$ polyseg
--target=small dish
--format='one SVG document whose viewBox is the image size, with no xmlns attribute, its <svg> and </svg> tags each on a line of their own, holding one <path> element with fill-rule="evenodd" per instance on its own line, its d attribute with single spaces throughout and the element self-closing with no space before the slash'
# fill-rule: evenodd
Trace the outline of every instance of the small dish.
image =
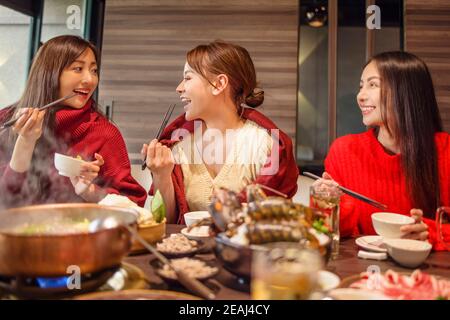
<svg viewBox="0 0 450 320">
<path fill-rule="evenodd" d="M 189 227 L 196 223 L 200 221 L 211 217 L 210 213 L 207 211 L 191 211 L 193 212 L 188 212 L 183 215 L 186 225 Z"/>
<path fill-rule="evenodd" d="M 396 262 L 401 265 L 410 268 L 414 268 L 420 266 L 427 258 L 432 248 L 431 244 L 425 241 L 414 240 L 406 239 L 386 239 L 385 243 L 387 247 L 388 253 L 392 258 Z"/>
<path fill-rule="evenodd" d="M 209 226 L 201 226 L 199 227 L 195 227 L 191 229 L 188 233 L 188 228 L 183 228 L 180 232 L 189 239 L 191 240 L 202 241 L 207 249 L 211 249 L 214 247 L 215 243 L 215 238 L 209 234 Z"/>
<path fill-rule="evenodd" d="M 325 292 L 337 288 L 339 285 L 341 280 L 340 279 L 337 275 L 331 272 L 323 270 L 322 270 L 318 272 L 318 284 L 321 290 Z"/>
<path fill-rule="evenodd" d="M 81 166 L 87 162 L 81 159 L 80 159 L 65 155 L 57 153 L 55 153 L 54 158 L 54 163 L 55 167 L 58 171 L 58 173 L 62 176 L 70 177 L 74 177 L 79 176 L 81 171 Z"/>
<path fill-rule="evenodd" d="M 387 253 L 387 249 L 384 243 L 382 243 L 383 239 L 381 236 L 364 236 L 357 238 L 355 241 L 356 245 L 363 249 L 375 252 L 383 253 Z"/>
<path fill-rule="evenodd" d="M 412 217 L 396 213 L 378 212 L 371 215 L 373 226 L 377 234 L 381 236 L 385 239 L 390 238 L 401 238 L 403 234 L 400 230 L 401 227 L 407 225 L 415 223 L 415 221 Z"/>
<path fill-rule="evenodd" d="M 170 251 L 162 250 L 158 248 L 158 244 L 156 244 L 156 247 L 158 251 L 166 257 L 170 259 L 180 258 L 185 257 L 191 257 L 195 255 L 205 249 L 205 244 L 200 240 L 191 240 L 189 241 L 194 241 L 197 245 L 190 250 L 186 251 L 179 252 L 181 251 Z"/>
<path fill-rule="evenodd" d="M 168 275 L 163 272 L 162 273 L 163 266 L 164 268 L 163 263 L 159 260 L 155 258 L 150 261 L 150 265 L 155 269 L 156 274 L 168 282 L 174 283 L 178 283 L 178 279 L 173 277 L 168 276 Z M 206 261 L 200 259 L 194 258 L 184 258 L 186 259 L 195 260 L 203 262 L 206 266 L 213 268 L 215 268 L 215 271 L 211 273 L 207 276 L 196 276 L 195 279 L 200 281 L 204 281 L 210 279 L 214 277 L 219 273 L 219 269 L 217 265 L 212 262 Z M 171 261 L 173 264 L 173 260 L 177 260 L 176 259 L 172 259 Z M 186 271 L 185 267 L 182 271 Z"/>
<path fill-rule="evenodd" d="M 166 218 L 160 223 L 154 223 L 146 225 L 138 225 L 138 231 L 139 235 L 145 240 L 151 244 L 154 244 L 159 241 L 165 236 L 166 232 Z M 131 253 L 134 254 L 147 253 L 147 251 L 144 247 L 139 241 L 135 239 L 132 244 Z"/>
</svg>

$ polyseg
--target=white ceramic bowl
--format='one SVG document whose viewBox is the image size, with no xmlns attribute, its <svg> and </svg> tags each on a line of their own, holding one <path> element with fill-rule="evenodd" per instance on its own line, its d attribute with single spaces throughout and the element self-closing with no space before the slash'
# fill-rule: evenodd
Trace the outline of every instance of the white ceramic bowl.
<svg viewBox="0 0 450 320">
<path fill-rule="evenodd" d="M 210 214 L 208 211 L 191 211 L 193 212 L 188 212 L 184 214 L 184 216 L 185 222 L 188 227 L 201 220 L 212 216 Z"/>
<path fill-rule="evenodd" d="M 68 177 L 75 177 L 79 175 L 81 171 L 81 167 L 84 162 L 85 164 L 85 161 L 75 158 L 57 153 L 55 153 L 54 162 L 54 164 L 60 175 Z"/>
<path fill-rule="evenodd" d="M 405 215 L 393 213 L 383 212 L 380 212 L 372 214 L 372 220 L 373 226 L 377 234 L 381 236 L 385 239 L 392 238 L 396 239 L 401 237 L 403 234 L 400 230 L 401 227 L 405 225 L 412 224 L 416 221 L 413 218 Z"/>
<path fill-rule="evenodd" d="M 204 243 L 206 248 L 211 249 L 215 244 L 215 238 L 209 234 L 209 226 L 198 226 L 200 227 L 196 227 L 192 228 L 188 233 L 188 228 L 183 228 L 180 232 L 189 239 L 192 240 L 200 241 Z"/>
<path fill-rule="evenodd" d="M 386 247 L 387 247 L 388 253 L 395 261 L 401 265 L 406 267 L 413 268 L 420 266 L 427 258 L 432 248 L 431 244 L 425 241 L 412 240 L 408 239 L 387 239 L 383 241 Z"/>
</svg>

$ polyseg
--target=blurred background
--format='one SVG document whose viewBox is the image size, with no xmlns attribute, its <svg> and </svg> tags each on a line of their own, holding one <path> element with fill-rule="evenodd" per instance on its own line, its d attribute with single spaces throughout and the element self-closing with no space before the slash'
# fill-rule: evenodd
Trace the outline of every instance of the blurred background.
<svg viewBox="0 0 450 320">
<path fill-rule="evenodd" d="M 40 44 L 57 35 L 76 34 L 92 41 L 101 50 L 101 78 L 96 97 L 105 112 L 118 126 L 124 135 L 132 163 L 139 163 L 139 151 L 143 143 L 155 135 L 165 112 L 170 104 L 180 100 L 174 89 L 181 80 L 186 52 L 197 45 L 219 39 L 235 42 L 247 48 L 254 60 L 259 81 L 265 92 L 266 101 L 260 109 L 294 140 L 296 158 L 299 166 L 304 170 L 320 172 L 329 146 L 338 136 L 365 131 L 356 99 L 362 67 L 370 55 L 389 50 L 406 50 L 416 54 L 425 60 L 431 70 L 446 131 L 450 131 L 450 0 L 329 0 L 232 0 L 226 1 L 204 0 L 8 0 L 0 0 L 0 109 L 18 100 L 23 90 L 31 61 Z M 182 112 L 181 102 L 174 113 L 173 118 Z M 375 4 L 380 11 L 366 10 Z"/>
</svg>

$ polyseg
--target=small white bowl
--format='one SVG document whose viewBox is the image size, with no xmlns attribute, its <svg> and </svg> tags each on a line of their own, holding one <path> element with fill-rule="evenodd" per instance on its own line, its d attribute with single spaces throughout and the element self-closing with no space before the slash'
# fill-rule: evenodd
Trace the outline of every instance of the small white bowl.
<svg viewBox="0 0 450 320">
<path fill-rule="evenodd" d="M 320 270 L 318 273 L 318 284 L 322 291 L 327 292 L 325 291 L 329 291 L 338 287 L 341 281 L 339 277 L 335 274 L 325 270 Z"/>
<path fill-rule="evenodd" d="M 211 249 L 215 244 L 215 238 L 209 234 L 209 226 L 198 226 L 200 227 L 196 227 L 192 228 L 188 233 L 188 228 L 183 228 L 180 232 L 189 239 L 192 240 L 200 241 L 204 243 L 206 248 Z"/>
<path fill-rule="evenodd" d="M 85 162 L 85 161 L 75 158 L 57 153 L 55 153 L 54 162 L 54 164 L 60 175 L 68 177 L 74 177 L 79 176 L 81 171 L 81 167 Z"/>
<path fill-rule="evenodd" d="M 193 212 L 188 212 L 184 214 L 184 217 L 186 225 L 189 227 L 195 223 L 204 219 L 207 218 L 211 217 L 210 213 L 207 211 L 191 211 Z"/>
<path fill-rule="evenodd" d="M 388 253 L 395 261 L 401 265 L 406 267 L 413 268 L 420 266 L 427 258 L 432 248 L 431 244 L 425 241 L 412 240 L 408 239 L 387 239 L 383 241 L 387 248 Z"/>
<path fill-rule="evenodd" d="M 403 234 L 400 230 L 401 226 L 412 224 L 416 221 L 413 218 L 405 215 L 394 213 L 382 212 L 378 212 L 371 215 L 373 226 L 377 234 L 381 236 L 385 239 L 392 238 L 396 239 L 401 238 Z"/>
</svg>

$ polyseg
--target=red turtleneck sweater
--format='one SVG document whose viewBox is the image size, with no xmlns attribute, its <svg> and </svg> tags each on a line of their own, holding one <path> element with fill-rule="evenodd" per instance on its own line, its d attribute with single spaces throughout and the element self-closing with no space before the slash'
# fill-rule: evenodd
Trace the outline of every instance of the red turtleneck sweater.
<svg viewBox="0 0 450 320">
<path fill-rule="evenodd" d="M 340 184 L 348 188 L 385 204 L 389 207 L 389 211 L 401 214 L 408 215 L 413 206 L 407 192 L 405 176 L 401 166 L 400 155 L 391 155 L 387 153 L 377 139 L 375 131 L 372 129 L 364 133 L 348 135 L 337 139 L 331 147 L 325 162 L 325 170 Z M 371 219 L 371 214 L 378 211 L 379 209 L 346 195 L 341 198 L 340 217 L 340 226 L 341 236 L 352 236 L 360 234 L 375 234 Z M 437 149 L 440 186 L 440 197 L 442 206 L 450 206 L 450 135 L 442 132 L 436 134 L 435 141 Z M 435 224 L 433 219 L 423 219 L 429 227 L 430 236 L 429 240 L 437 250 L 445 248 L 437 242 Z M 450 228 L 445 233 L 450 237 Z"/>
<path fill-rule="evenodd" d="M 115 126 L 92 108 L 93 101 L 89 100 L 82 109 L 62 109 L 57 111 L 55 117 L 55 132 L 45 135 L 54 142 L 53 150 L 48 155 L 44 155 L 42 159 L 33 158 L 41 169 L 39 175 L 30 172 L 18 173 L 12 170 L 9 165 L 11 155 L 0 151 L 0 206 L 13 207 L 31 204 L 75 202 L 84 202 L 81 198 L 75 194 L 74 189 L 69 178 L 60 176 L 54 166 L 54 153 L 56 152 L 72 156 L 81 155 L 86 162 L 95 160 L 94 153 L 100 154 L 105 162 L 101 168 L 98 176 L 94 182 L 98 190 L 106 194 L 111 193 L 120 194 L 126 196 L 142 207 L 146 199 L 146 191 L 135 180 L 131 175 L 130 164 L 125 144 L 121 134 Z M 40 182 L 46 181 L 44 191 L 38 195 L 30 182 L 33 179 Z M 0 123 L 4 122 L 8 116 L 8 109 L 2 109 L 0 113 Z"/>
</svg>

